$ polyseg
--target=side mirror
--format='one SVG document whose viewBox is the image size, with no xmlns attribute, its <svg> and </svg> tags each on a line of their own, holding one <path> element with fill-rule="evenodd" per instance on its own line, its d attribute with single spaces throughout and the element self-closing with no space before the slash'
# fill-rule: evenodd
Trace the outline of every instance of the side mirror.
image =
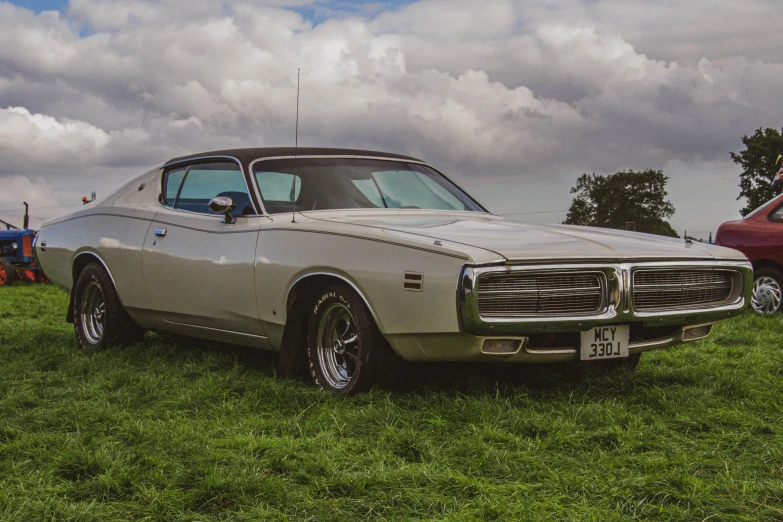
<svg viewBox="0 0 783 522">
<path fill-rule="evenodd" d="M 230 214 L 236 209 L 236 204 L 231 197 L 215 197 L 209 201 L 208 205 L 210 210 L 215 213 L 220 213 L 224 214 L 223 223 L 232 224 L 236 223 L 236 219 Z"/>
</svg>

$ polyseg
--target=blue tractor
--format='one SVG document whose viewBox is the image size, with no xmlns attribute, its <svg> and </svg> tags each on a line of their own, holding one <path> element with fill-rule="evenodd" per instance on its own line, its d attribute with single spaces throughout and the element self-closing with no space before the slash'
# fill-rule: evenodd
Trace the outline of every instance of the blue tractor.
<svg viewBox="0 0 783 522">
<path fill-rule="evenodd" d="M 0 232 L 0 286 L 10 286 L 16 278 L 24 279 L 31 282 L 46 282 L 45 276 L 35 261 L 33 247 L 36 231 L 28 229 L 29 217 L 26 209 L 24 221 L 25 228 L 19 229 L 8 223 L 0 221 L 8 229 Z"/>
</svg>

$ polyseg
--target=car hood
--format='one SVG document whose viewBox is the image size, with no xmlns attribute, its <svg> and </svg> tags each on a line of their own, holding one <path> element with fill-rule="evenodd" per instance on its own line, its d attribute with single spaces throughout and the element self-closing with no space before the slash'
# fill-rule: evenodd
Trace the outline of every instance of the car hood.
<svg viewBox="0 0 783 522">
<path fill-rule="evenodd" d="M 509 262 L 612 260 L 702 260 L 706 259 L 745 260 L 744 255 L 734 250 L 698 242 L 688 243 L 681 239 L 640 233 L 590 227 L 562 225 L 540 225 L 524 224 L 485 214 L 462 212 L 437 214 L 404 210 L 405 216 L 395 212 L 339 211 L 304 213 L 308 217 L 319 220 L 367 227 L 383 233 L 385 237 L 394 236 L 411 240 L 415 237 L 432 242 L 439 240 L 449 242 L 449 246 L 462 245 L 482 249 L 494 253 Z"/>
</svg>

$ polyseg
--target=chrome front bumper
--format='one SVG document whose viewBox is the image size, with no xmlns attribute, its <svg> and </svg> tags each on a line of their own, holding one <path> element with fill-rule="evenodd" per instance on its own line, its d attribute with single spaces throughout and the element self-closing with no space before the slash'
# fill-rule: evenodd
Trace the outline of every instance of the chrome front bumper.
<svg viewBox="0 0 783 522">
<path fill-rule="evenodd" d="M 641 323 L 646 327 L 711 324 L 741 314 L 748 306 L 753 283 L 752 268 L 750 262 L 720 261 L 656 262 L 589 264 L 516 265 L 486 266 L 482 267 L 464 266 L 457 288 L 457 302 L 461 331 L 478 336 L 523 336 L 546 333 L 582 332 L 596 326 Z M 517 272 L 577 272 L 584 271 L 603 272 L 606 280 L 606 294 L 603 307 L 598 313 L 587 315 L 536 315 L 521 317 L 481 317 L 478 304 L 478 284 L 481 274 L 489 272 L 503 272 L 512 273 Z M 641 268 L 734 270 L 741 274 L 741 278 L 727 303 L 710 307 L 664 311 L 637 311 L 633 309 L 633 289 L 631 279 L 632 271 Z M 683 341 L 674 339 L 663 341 L 675 344 Z M 633 342 L 630 348 L 633 354 L 634 346 Z"/>
<path fill-rule="evenodd" d="M 629 344 L 629 354 L 635 354 L 647 351 L 666 348 L 687 342 L 703 339 L 710 335 L 714 323 L 706 324 L 692 325 L 684 327 L 675 333 L 671 335 L 655 339 L 631 342 Z M 542 361 L 550 356 L 557 356 L 572 355 L 574 359 L 579 359 L 579 349 L 574 347 L 556 348 L 529 348 L 526 346 L 522 349 L 525 353 L 533 357 L 539 357 Z M 692 333 L 697 330 L 704 330 L 704 332 L 696 335 Z"/>
<path fill-rule="evenodd" d="M 450 333 L 446 334 L 401 334 L 386 337 L 394 348 L 404 359 L 411 361 L 440 361 L 514 364 L 519 363 L 559 363 L 580 361 L 579 346 L 570 345 L 566 346 L 536 347 L 531 346 L 527 337 L 506 336 L 502 339 L 514 339 L 519 342 L 518 349 L 511 353 L 487 353 L 482 349 L 486 340 L 500 338 L 493 336 L 477 336 L 465 333 Z M 710 334 L 713 323 L 683 326 L 668 335 L 647 340 L 630 342 L 628 354 L 636 354 L 653 350 L 666 348 L 687 342 L 705 338 Z M 702 328 L 696 335 L 687 335 L 695 328 Z"/>
</svg>

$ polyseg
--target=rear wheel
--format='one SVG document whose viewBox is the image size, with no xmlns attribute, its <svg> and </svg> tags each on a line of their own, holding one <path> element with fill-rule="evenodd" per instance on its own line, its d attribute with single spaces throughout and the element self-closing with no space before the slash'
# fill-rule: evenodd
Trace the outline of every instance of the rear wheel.
<svg viewBox="0 0 783 522">
<path fill-rule="evenodd" d="M 99 263 L 90 263 L 81 272 L 74 289 L 73 312 L 75 334 L 80 346 L 84 349 L 90 351 L 100 350 L 113 345 L 133 344 L 143 339 L 144 331 L 135 324 L 122 307 L 110 277 L 104 268 Z"/>
<path fill-rule="evenodd" d="M 753 309 L 760 314 L 772 314 L 780 311 L 783 294 L 783 274 L 779 271 L 770 267 L 763 267 L 754 271 L 754 281 L 751 302 Z"/>
<path fill-rule="evenodd" d="M 11 286 L 13 282 L 14 278 L 14 269 L 12 264 L 6 259 L 0 258 L 0 286 Z"/>
<path fill-rule="evenodd" d="M 329 286 L 320 294 L 309 316 L 307 345 L 310 372 L 314 382 L 323 389 L 341 395 L 351 395 L 365 391 L 381 380 L 381 376 L 393 378 L 401 360 L 394 352 L 378 329 L 363 300 L 351 289 L 344 285 L 336 284 Z"/>
</svg>

